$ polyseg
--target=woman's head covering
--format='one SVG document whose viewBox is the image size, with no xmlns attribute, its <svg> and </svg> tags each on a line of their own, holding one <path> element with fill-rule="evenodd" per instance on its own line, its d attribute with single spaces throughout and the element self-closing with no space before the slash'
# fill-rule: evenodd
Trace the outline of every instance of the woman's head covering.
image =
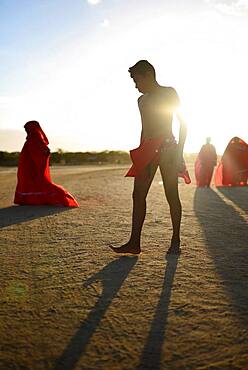
<svg viewBox="0 0 248 370">
<path fill-rule="evenodd" d="M 37 121 L 28 121 L 24 126 L 25 129 L 28 135 L 28 137 L 36 136 L 37 137 L 46 145 L 50 144 L 45 134 L 41 128 L 39 122 Z"/>
<path fill-rule="evenodd" d="M 243 140 L 238 137 L 233 137 L 229 143 L 230 144 L 243 144 L 244 143 Z"/>
</svg>

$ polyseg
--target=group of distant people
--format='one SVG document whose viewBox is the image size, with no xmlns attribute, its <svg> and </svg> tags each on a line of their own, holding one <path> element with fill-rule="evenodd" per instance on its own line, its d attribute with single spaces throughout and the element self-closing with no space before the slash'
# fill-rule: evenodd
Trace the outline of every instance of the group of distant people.
<svg viewBox="0 0 248 370">
<path fill-rule="evenodd" d="M 169 205 L 173 231 L 169 248 L 166 254 L 177 254 L 181 253 L 180 242 L 180 231 L 182 208 L 178 192 L 178 176 L 182 177 L 187 185 L 191 182 L 183 157 L 183 150 L 186 137 L 186 126 L 178 109 L 180 105 L 179 98 L 175 89 L 171 87 L 165 87 L 158 84 L 154 67 L 147 60 L 141 60 L 129 69 L 130 76 L 133 80 L 138 91 L 142 94 L 138 99 L 138 105 L 141 117 L 142 128 L 141 133 L 140 146 L 130 152 L 133 164 L 126 176 L 134 176 L 132 226 L 129 242 L 119 247 L 109 246 L 116 253 L 132 254 L 137 255 L 141 252 L 141 233 L 146 213 L 146 198 L 158 167 L 161 173 L 166 198 Z M 16 189 L 14 203 L 22 205 L 56 205 L 72 207 L 79 206 L 73 196 L 62 187 L 53 183 L 50 176 L 49 165 L 50 151 L 48 147 L 48 139 L 37 121 L 29 121 L 24 126 L 27 133 L 26 141 L 20 154 L 18 170 L 18 181 Z M 231 185 L 243 185 L 247 184 L 248 166 L 247 143 L 235 137 L 229 144 L 223 156 L 216 175 L 216 184 Z M 195 164 L 197 186 L 210 186 L 213 170 L 217 162 L 216 151 L 208 138 L 206 145 L 202 147 Z M 172 122 L 175 113 L 180 124 L 178 143 L 174 138 L 172 130 Z"/>
<path fill-rule="evenodd" d="M 233 137 L 228 144 L 217 168 L 215 174 L 214 182 L 216 187 L 227 186 L 246 186 L 248 181 L 248 144 L 243 140 L 238 137 Z M 195 175 L 197 187 L 210 187 L 214 169 L 217 164 L 217 156 L 215 148 L 211 143 L 211 138 L 207 137 L 205 146 L 203 145 L 199 153 L 195 162 Z"/>
</svg>

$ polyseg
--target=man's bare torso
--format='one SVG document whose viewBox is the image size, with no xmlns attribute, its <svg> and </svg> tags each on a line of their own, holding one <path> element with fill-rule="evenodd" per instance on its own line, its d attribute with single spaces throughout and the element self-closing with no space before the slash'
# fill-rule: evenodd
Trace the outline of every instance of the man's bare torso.
<svg viewBox="0 0 248 370">
<path fill-rule="evenodd" d="M 142 123 L 142 139 L 155 138 L 163 136 L 165 138 L 172 138 L 172 124 L 173 114 L 179 105 L 179 100 L 178 96 L 176 92 L 173 88 L 169 87 L 165 87 L 159 86 L 153 92 L 145 94 L 139 97 L 138 102 Z"/>
</svg>

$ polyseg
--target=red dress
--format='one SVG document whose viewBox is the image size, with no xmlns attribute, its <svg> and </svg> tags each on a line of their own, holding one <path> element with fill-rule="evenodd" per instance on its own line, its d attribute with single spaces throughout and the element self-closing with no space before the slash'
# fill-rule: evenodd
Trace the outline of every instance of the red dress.
<svg viewBox="0 0 248 370">
<path fill-rule="evenodd" d="M 248 177 L 248 144 L 244 141 L 237 137 L 233 137 L 227 146 L 223 155 L 220 163 L 216 171 L 215 178 L 215 186 L 243 186 L 247 185 Z"/>
<path fill-rule="evenodd" d="M 20 154 L 17 175 L 18 182 L 17 183 L 14 201 L 15 204 L 26 205 L 54 205 L 72 207 L 77 207 L 79 206 L 77 202 L 70 193 L 65 190 L 62 186 L 54 184 L 51 180 L 50 174 L 49 163 L 50 152 L 47 146 L 49 143 L 47 138 L 37 121 L 30 121 L 24 126 L 28 134 L 24 145 Z"/>
<path fill-rule="evenodd" d="M 167 142 L 169 143 L 164 144 L 164 138 L 161 137 L 153 139 L 146 139 L 142 141 L 139 147 L 135 149 L 130 151 L 130 155 L 133 163 L 131 167 L 125 176 L 128 177 L 136 177 L 145 178 L 147 174 L 146 170 L 150 163 L 159 164 L 160 154 L 161 147 L 165 148 L 167 146 L 177 145 L 173 137 L 171 141 Z M 187 169 L 184 163 L 184 171 L 179 173 L 178 172 L 178 177 L 182 177 L 186 184 L 192 183 Z"/>
<path fill-rule="evenodd" d="M 216 164 L 217 160 L 217 156 L 215 148 L 211 143 L 203 145 L 197 157 L 195 164 L 195 173 L 196 183 L 198 187 L 205 187 L 205 186 L 209 187 L 210 185 L 213 173 L 214 167 Z"/>
</svg>

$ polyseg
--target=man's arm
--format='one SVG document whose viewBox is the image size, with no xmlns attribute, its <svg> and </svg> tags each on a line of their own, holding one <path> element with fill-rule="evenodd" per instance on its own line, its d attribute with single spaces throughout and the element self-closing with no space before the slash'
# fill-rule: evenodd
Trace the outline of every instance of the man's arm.
<svg viewBox="0 0 248 370">
<path fill-rule="evenodd" d="M 140 140 L 140 145 L 142 143 L 143 139 L 143 123 L 142 126 Z M 138 99 L 138 105 L 140 111 L 140 106 L 139 106 L 141 99 L 143 95 L 141 95 Z"/>
<path fill-rule="evenodd" d="M 178 170 L 183 170 L 184 162 L 183 158 L 183 154 L 184 146 L 187 134 L 187 127 L 185 122 L 181 114 L 182 113 L 177 112 L 176 115 L 180 125 L 179 133 L 178 150 L 178 156 L 177 160 Z"/>
<path fill-rule="evenodd" d="M 170 88 L 171 90 L 171 104 L 173 112 L 176 116 L 180 125 L 179 133 L 178 150 L 179 156 L 182 156 L 185 142 L 187 134 L 187 129 L 186 124 L 181 113 L 180 112 L 180 100 L 178 95 L 175 89 L 174 88 Z"/>
<path fill-rule="evenodd" d="M 187 127 L 185 122 L 182 116 L 178 111 L 176 114 L 176 115 L 180 125 L 179 134 L 178 148 L 180 156 L 181 155 L 183 155 L 183 151 L 186 138 L 187 134 Z"/>
</svg>

